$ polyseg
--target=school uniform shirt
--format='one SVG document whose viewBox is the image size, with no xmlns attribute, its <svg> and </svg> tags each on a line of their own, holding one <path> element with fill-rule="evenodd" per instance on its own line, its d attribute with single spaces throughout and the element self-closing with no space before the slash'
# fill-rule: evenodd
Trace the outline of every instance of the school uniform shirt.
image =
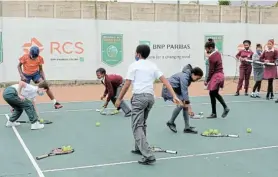
<svg viewBox="0 0 278 177">
<path fill-rule="evenodd" d="M 250 50 L 244 50 L 246 49 L 239 51 L 236 56 L 237 59 L 242 58 L 247 58 L 249 60 L 253 59 L 252 58 L 253 52 Z M 243 68 L 252 67 L 251 63 L 246 61 L 241 61 L 240 69 L 241 68 Z"/>
<path fill-rule="evenodd" d="M 25 89 L 24 86 L 21 91 L 21 95 L 25 98 L 29 100 L 30 100 L 34 101 L 36 96 L 37 96 L 38 87 L 37 86 L 29 85 L 31 84 L 26 84 L 26 85 Z M 18 93 L 19 91 L 19 84 L 15 84 L 10 87 L 12 87 L 16 89 Z"/>
<path fill-rule="evenodd" d="M 117 93 L 113 93 L 115 92 L 115 88 L 119 87 L 122 84 L 123 80 L 122 76 L 114 74 L 109 74 L 111 75 L 106 75 L 102 81 L 101 81 L 104 86 L 105 86 L 105 90 L 104 95 L 105 97 L 108 93 L 107 102 L 109 102 L 110 101 L 112 97 L 115 97 L 113 96 Z"/>
<path fill-rule="evenodd" d="M 192 81 L 191 74 L 192 67 L 191 65 L 187 65 L 183 71 L 175 74 L 171 76 L 168 80 L 170 84 L 175 92 L 178 98 L 183 101 L 187 102 L 187 104 L 190 104 L 188 91 L 188 87 L 189 87 Z M 173 98 L 171 94 L 166 87 L 163 87 L 162 94 L 163 99 L 164 97 L 164 101 L 171 100 L 173 100 Z"/>
<path fill-rule="evenodd" d="M 138 59 L 140 60 L 134 62 L 129 66 L 126 78 L 127 80 L 131 80 L 132 82 L 132 93 L 135 94 L 148 93 L 154 95 L 154 82 L 155 80 L 160 78 L 163 74 L 158 68 L 155 63 L 152 62 L 146 59 Z"/>
<path fill-rule="evenodd" d="M 216 51 L 215 51 L 211 53 L 209 57 L 209 69 L 208 76 L 206 81 L 208 84 L 208 90 L 212 91 L 221 88 L 225 87 L 224 86 L 224 76 L 223 67 L 222 58 L 220 53 Z"/>
<path fill-rule="evenodd" d="M 23 66 L 23 73 L 27 75 L 31 75 L 37 72 L 38 70 L 39 72 L 39 66 L 44 64 L 44 60 L 43 57 L 39 56 L 35 59 L 36 60 L 31 59 L 29 54 L 26 54 L 21 57 L 20 58 L 19 60 L 20 62 Z"/>
<path fill-rule="evenodd" d="M 270 63 L 275 63 L 278 57 L 278 52 L 274 48 L 270 50 L 268 50 L 268 49 L 264 51 L 260 58 L 261 63 L 262 62 L 265 62 L 265 60 L 269 60 Z M 264 74 L 264 78 L 267 79 L 276 78 L 277 76 L 277 70 L 276 66 L 266 65 L 265 64 Z"/>
</svg>

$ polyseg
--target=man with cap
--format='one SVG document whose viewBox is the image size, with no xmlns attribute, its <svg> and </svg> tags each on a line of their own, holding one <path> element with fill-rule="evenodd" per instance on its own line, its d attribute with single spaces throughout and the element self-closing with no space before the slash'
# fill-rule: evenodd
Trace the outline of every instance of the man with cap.
<svg viewBox="0 0 278 177">
<path fill-rule="evenodd" d="M 22 81 L 26 82 L 26 83 L 30 84 L 31 80 L 36 84 L 40 83 L 41 81 L 45 80 L 45 76 L 42 65 L 44 64 L 44 58 L 39 55 L 40 53 L 40 51 L 38 47 L 36 46 L 32 46 L 30 49 L 30 50 L 29 54 L 25 54 L 19 59 L 18 70 Z M 49 88 L 46 92 L 49 97 L 52 101 L 55 109 L 59 109 L 63 107 L 60 103 L 57 102 L 51 90 Z M 22 69 L 23 67 L 23 71 Z"/>
</svg>

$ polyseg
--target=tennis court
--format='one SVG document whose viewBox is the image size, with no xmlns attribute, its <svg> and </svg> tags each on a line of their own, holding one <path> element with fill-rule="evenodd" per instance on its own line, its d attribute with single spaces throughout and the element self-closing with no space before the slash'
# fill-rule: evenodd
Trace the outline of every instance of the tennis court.
<svg viewBox="0 0 278 177">
<path fill-rule="evenodd" d="M 102 104 L 98 102 L 85 102 L 65 103 L 63 109 L 53 110 L 51 104 L 40 104 L 38 107 L 41 113 L 42 118 L 54 121 L 53 125 L 45 125 L 45 129 L 37 131 L 31 131 L 28 124 L 23 124 L 15 129 L 4 127 L 6 120 L 5 114 L 9 112 L 8 106 L 0 106 L 1 121 L 0 136 L 2 143 L 0 150 L 1 163 L 0 176 L 41 177 L 74 177 L 78 176 L 87 177 L 137 177 L 141 176 L 150 177 L 156 176 L 165 177 L 171 176 L 210 177 L 269 177 L 278 176 L 277 165 L 278 146 L 276 133 L 278 122 L 277 116 L 278 110 L 274 101 L 267 101 L 263 99 L 253 99 L 243 96 L 238 97 L 230 96 L 225 96 L 231 111 L 226 119 L 219 118 L 211 120 L 205 119 L 196 120 L 191 119 L 191 125 L 196 127 L 199 133 L 210 128 L 219 129 L 222 133 L 239 134 L 241 138 L 209 138 L 198 135 L 183 134 L 183 123 L 182 114 L 177 121 L 178 134 L 174 134 L 166 126 L 166 121 L 170 118 L 173 107 L 170 103 L 165 103 L 162 99 L 158 99 L 149 117 L 147 131 L 149 143 L 163 148 L 178 151 L 177 155 L 161 153 L 156 153 L 157 161 L 154 165 L 148 166 L 138 165 L 137 160 L 142 157 L 129 153 L 133 148 L 133 139 L 129 119 L 120 114 L 113 116 L 102 116 L 94 110 Z M 56 147 L 71 145 L 76 151 L 69 155 L 51 157 L 38 161 L 34 160 L 35 156 L 41 155 Z M 204 96 L 192 98 L 194 113 L 203 112 L 207 116 L 210 112 L 209 97 Z M 218 115 L 222 114 L 222 107 L 218 104 Z M 252 128 L 252 133 L 246 133 L 246 128 Z M 94 126 L 97 121 L 101 123 L 100 127 Z M 28 119 L 24 113 L 22 119 Z"/>
</svg>

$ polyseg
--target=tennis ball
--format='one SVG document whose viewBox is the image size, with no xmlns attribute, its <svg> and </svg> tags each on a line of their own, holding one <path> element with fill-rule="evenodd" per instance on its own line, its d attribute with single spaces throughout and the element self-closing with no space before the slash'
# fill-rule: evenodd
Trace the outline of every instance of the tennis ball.
<svg viewBox="0 0 278 177">
<path fill-rule="evenodd" d="M 40 119 L 39 122 L 42 123 L 45 121 L 42 119 Z"/>
<path fill-rule="evenodd" d="M 217 135 L 218 133 L 219 135 L 219 131 L 216 129 L 214 129 L 213 132 L 213 134 Z"/>
<path fill-rule="evenodd" d="M 96 126 L 99 127 L 100 126 L 100 122 L 96 122 Z"/>
<path fill-rule="evenodd" d="M 202 134 L 206 136 L 210 134 L 209 133 L 208 131 L 204 131 L 206 132 L 202 132 L 204 133 Z"/>
<path fill-rule="evenodd" d="M 214 129 L 213 131 L 213 129 L 209 129 L 208 132 L 211 134 L 213 134 Z"/>
<path fill-rule="evenodd" d="M 247 128 L 247 133 L 251 133 L 252 132 L 251 128 Z"/>
</svg>

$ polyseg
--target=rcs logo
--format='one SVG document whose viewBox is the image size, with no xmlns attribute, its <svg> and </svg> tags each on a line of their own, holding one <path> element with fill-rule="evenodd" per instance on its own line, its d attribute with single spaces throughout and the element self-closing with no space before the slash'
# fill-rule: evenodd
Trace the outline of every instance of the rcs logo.
<svg viewBox="0 0 278 177">
<path fill-rule="evenodd" d="M 49 43 L 50 47 L 50 54 L 79 54 L 77 55 L 83 54 L 84 50 L 83 45 L 83 43 L 79 41 L 77 42 L 63 42 L 53 41 Z M 22 46 L 25 54 L 28 54 L 30 49 L 32 46 L 36 46 L 39 47 L 41 53 L 44 49 L 44 47 L 42 44 L 39 40 L 35 38 L 31 38 L 31 41 L 27 43 L 26 43 Z"/>
</svg>

